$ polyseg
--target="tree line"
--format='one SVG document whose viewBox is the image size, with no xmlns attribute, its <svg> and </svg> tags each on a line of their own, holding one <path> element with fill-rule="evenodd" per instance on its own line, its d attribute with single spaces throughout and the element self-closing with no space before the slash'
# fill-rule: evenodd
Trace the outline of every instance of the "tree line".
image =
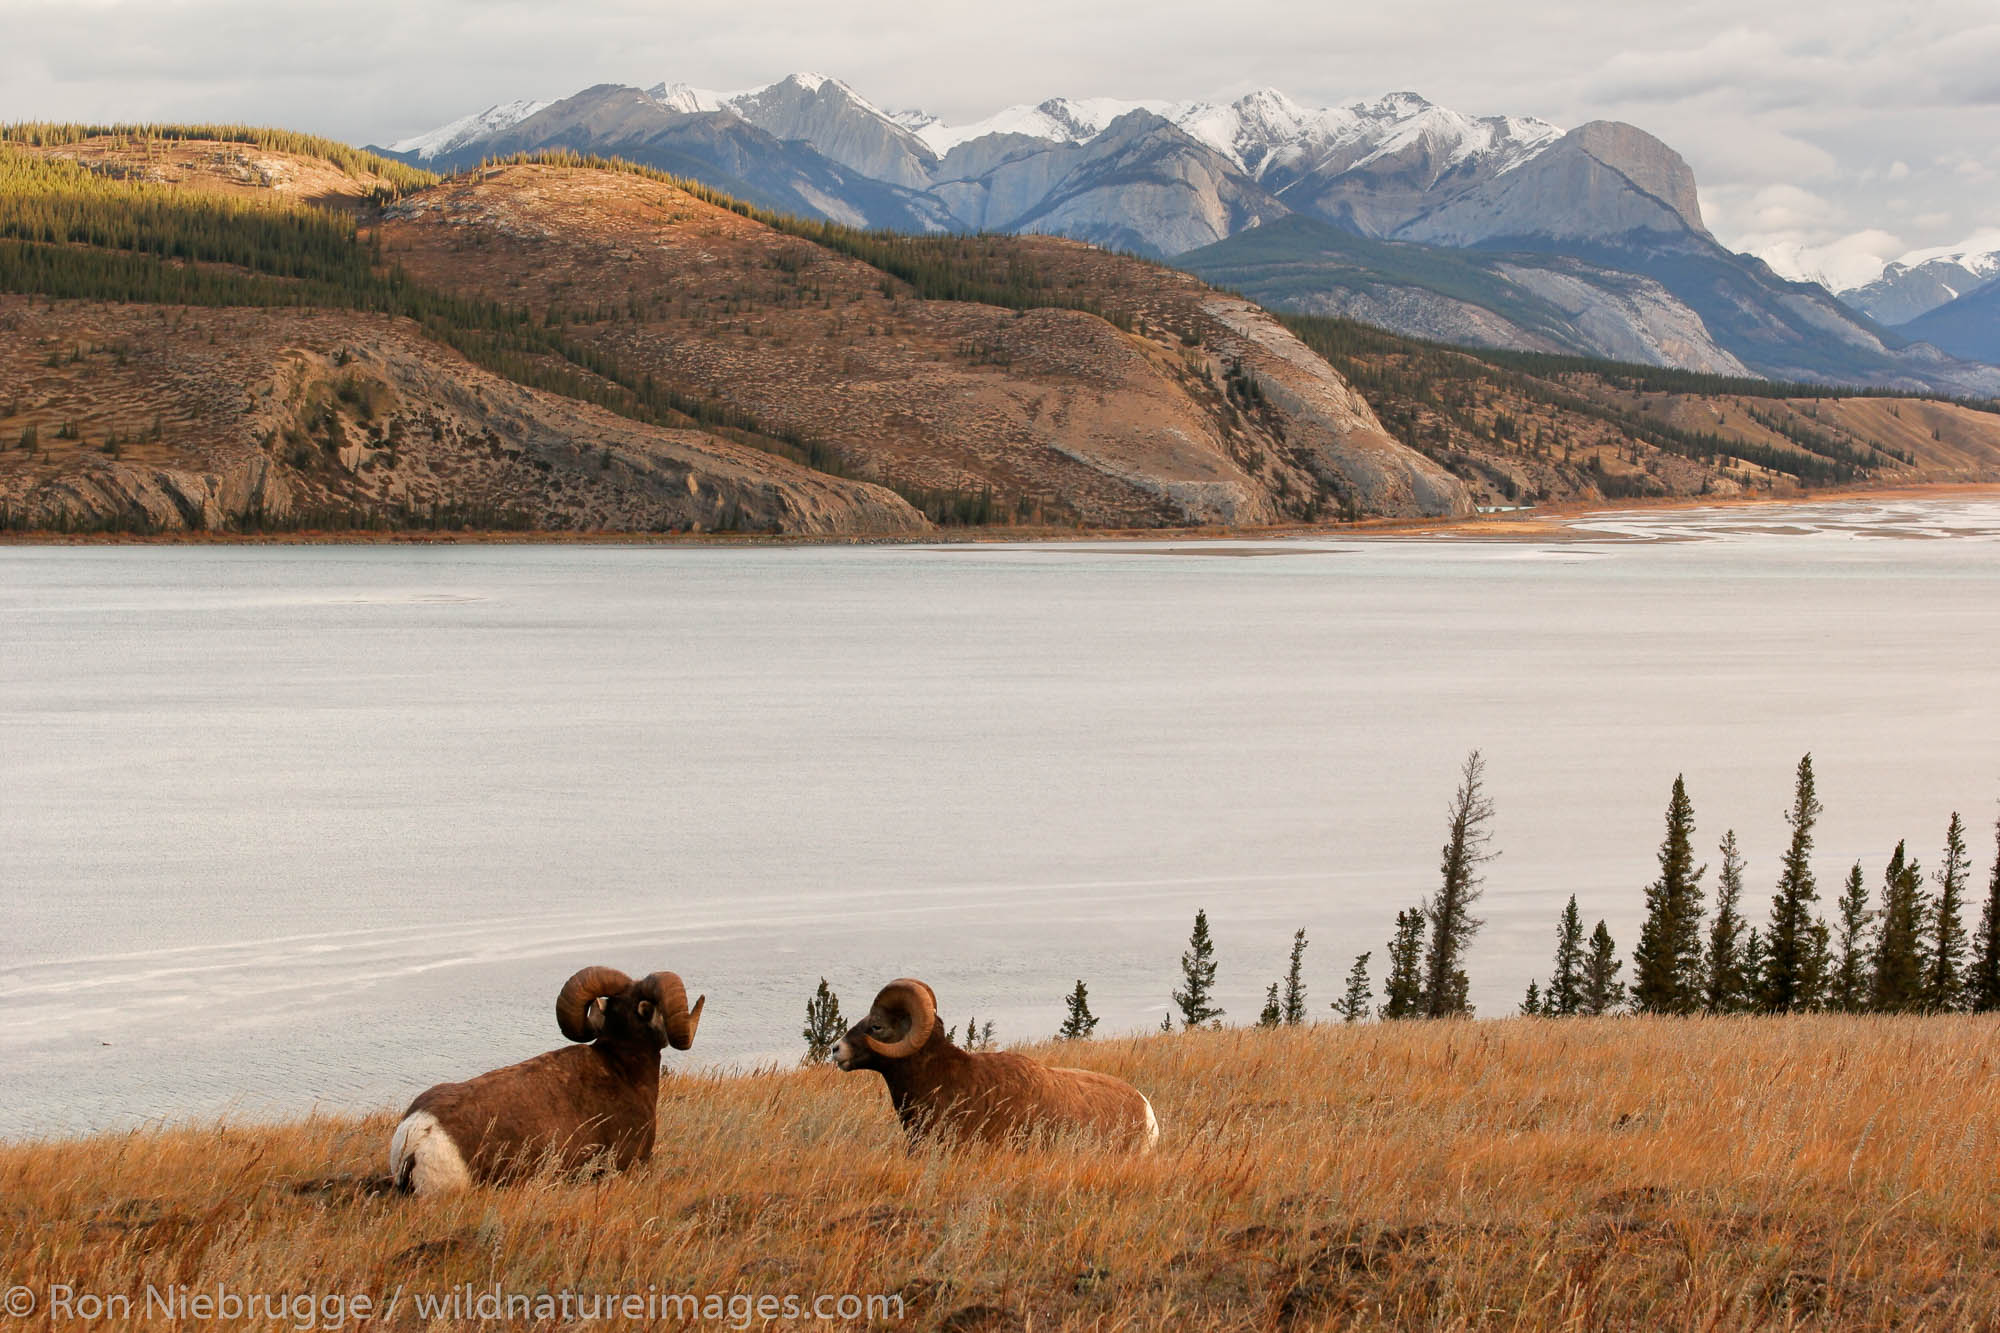
<svg viewBox="0 0 2000 1333">
<path fill-rule="evenodd" d="M 1955 1013 L 2000 1011 L 2000 820 L 1996 820 L 1994 859 L 1977 927 L 1964 924 L 1975 884 L 1966 823 L 1957 811 L 1950 815 L 1938 866 L 1928 877 L 1903 840 L 1889 856 L 1875 895 L 1859 861 L 1847 871 L 1829 919 L 1815 909 L 1820 897 L 1811 861 L 1816 825 L 1822 813 L 1810 753 L 1798 762 L 1785 846 L 1766 922 L 1754 927 L 1745 915 L 1746 865 L 1734 829 L 1721 838 L 1712 917 L 1705 912 L 1707 865 L 1696 865 L 1694 808 L 1682 775 L 1674 779 L 1665 814 L 1665 830 L 1628 981 L 1615 941 L 1603 919 L 1587 934 L 1575 895 L 1558 914 L 1551 974 L 1529 982 L 1519 1014 L 1550 1018 L 1617 1014 Z M 1476 749 L 1465 759 L 1451 805 L 1436 890 L 1396 915 L 1379 1002 L 1368 981 L 1373 950 L 1355 955 L 1332 1011 L 1343 1021 L 1471 1017 L 1464 958 L 1483 920 L 1473 915 L 1492 850 L 1493 802 L 1486 792 L 1484 760 Z M 1198 910 L 1161 1031 L 1220 1027 L 1227 1013 L 1214 1000 L 1218 963 L 1206 909 Z M 1310 1022 L 1304 963 L 1308 932 L 1294 932 L 1284 975 L 1269 984 L 1256 1022 L 1269 1028 Z M 846 1029 L 836 998 L 822 977 L 804 1028 L 808 1064 L 822 1061 Z M 1083 979 L 1065 997 L 1061 1040 L 1088 1038 L 1097 1026 Z M 988 1023 L 982 1044 L 995 1040 Z"/>
<path fill-rule="evenodd" d="M 440 178 L 434 173 L 333 140 L 294 131 L 242 124 L 84 123 L 22 122 L 0 125 L 0 139 L 40 147 L 65 147 L 104 137 L 119 141 L 120 147 L 137 143 L 143 150 L 152 142 L 207 141 L 239 143 L 326 161 L 357 181 L 372 178 L 386 183 L 397 194 L 437 183 Z"/>
<path fill-rule="evenodd" d="M 1966 823 L 1958 811 L 1949 815 L 1938 867 L 1928 877 L 1904 839 L 1889 854 L 1874 893 L 1862 863 L 1851 864 L 1825 915 L 1811 859 L 1817 821 L 1822 813 L 1810 753 L 1797 764 L 1792 803 L 1785 817 L 1789 832 L 1766 922 L 1754 927 L 1744 915 L 1745 865 L 1734 829 L 1722 837 L 1713 915 L 1705 913 L 1707 865 L 1695 865 L 1693 807 L 1682 776 L 1675 779 L 1667 806 L 1658 877 L 1646 888 L 1646 911 L 1633 955 L 1628 1005 L 1633 1012 L 1663 1014 L 1787 1013 L 1817 1010 L 1878 1013 L 1992 1012 L 2000 1009 L 2000 820 L 1995 824 L 1995 858 L 1978 924 L 1968 931 L 1966 920 L 1976 885 Z M 1578 973 L 1572 946 L 1579 924 L 1573 898 L 1558 925 L 1555 970 L 1544 989 L 1532 984 L 1521 1011 L 1554 1017 L 1584 1012 L 1572 999 Z"/>
</svg>

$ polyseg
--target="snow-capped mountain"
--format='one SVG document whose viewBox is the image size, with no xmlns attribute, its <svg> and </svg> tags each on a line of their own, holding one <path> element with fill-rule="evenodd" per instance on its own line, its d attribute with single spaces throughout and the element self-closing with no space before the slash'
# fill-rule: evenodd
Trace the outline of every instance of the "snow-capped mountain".
<svg viewBox="0 0 2000 1333">
<path fill-rule="evenodd" d="M 465 116 L 425 133 L 386 145 L 391 153 L 427 163 L 503 132 L 550 105 L 547 101 L 516 100 Z"/>
<path fill-rule="evenodd" d="M 1836 293 L 1842 301 L 1888 326 L 1902 325 L 1950 303 L 2000 277 L 2000 230 L 1988 229 L 1959 244 L 1912 251 L 1887 264 L 1877 280 Z"/>
<path fill-rule="evenodd" d="M 800 72 L 760 88 L 724 93 L 664 81 L 649 89 L 602 84 L 554 103 L 510 103 L 389 146 L 393 155 L 446 171 L 498 154 L 558 147 L 618 156 L 693 178 L 778 211 L 891 230 L 1043 232 L 1172 259 L 1202 249 L 1207 265 L 1229 266 L 1228 243 L 1281 219 L 1315 223 L 1383 245 L 1343 249 L 1286 232 L 1301 257 L 1260 289 L 1274 305 L 1308 308 L 1339 286 L 1357 311 L 1411 311 L 1409 329 L 1498 326 L 1480 297 L 1447 320 L 1432 305 L 1471 298 L 1440 274 L 1457 273 L 1533 322 L 1574 330 L 1556 341 L 1567 349 L 1619 356 L 1644 347 L 1675 363 L 1712 370 L 1735 364 L 1782 378 L 1947 387 L 1956 393 L 2000 391 L 1991 371 L 1887 340 L 1819 288 L 1786 282 L 1760 261 L 1725 251 L 1706 230 L 1691 169 L 1671 147 L 1631 125 L 1596 121 L 1568 131 L 1535 117 L 1467 115 L 1406 92 L 1318 108 L 1265 88 L 1226 102 L 1057 97 L 956 124 L 916 110 L 887 110 L 835 77 Z M 1985 251 L 1905 257 L 1940 304 L 1975 283 L 2000 250 L 1999 235 Z M 1431 257 L 1470 250 L 1576 261 L 1582 267 L 1552 268 L 1541 260 L 1471 274 Z"/>
</svg>

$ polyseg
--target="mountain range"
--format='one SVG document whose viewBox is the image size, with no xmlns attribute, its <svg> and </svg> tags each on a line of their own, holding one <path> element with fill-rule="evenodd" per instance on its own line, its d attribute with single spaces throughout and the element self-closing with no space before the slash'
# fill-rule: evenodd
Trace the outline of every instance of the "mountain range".
<svg viewBox="0 0 2000 1333">
<path fill-rule="evenodd" d="M 2000 396 L 2000 368 L 1966 359 L 1979 344 L 1950 325 L 1945 348 L 1889 326 L 1908 304 L 1839 301 L 1817 284 L 1786 281 L 1760 260 L 1728 251 L 1704 225 L 1693 171 L 1668 145 L 1632 125 L 1596 121 L 1566 131 L 1538 118 L 1464 115 L 1407 92 L 1331 108 L 1307 107 L 1272 89 L 1222 103 L 1057 98 L 956 125 L 921 112 L 883 110 L 837 78 L 797 73 L 765 87 L 729 94 L 677 84 L 596 86 L 555 102 L 513 101 L 374 151 L 445 172 L 516 154 L 562 149 L 627 159 L 699 181 L 778 212 L 891 231 L 1049 233 L 1170 262 L 1244 290 L 1272 308 L 1351 316 L 1405 333 L 1467 344 L 1600 356 L 1707 371 L 1822 383 L 1856 383 L 1975 396 Z"/>
<path fill-rule="evenodd" d="M 1628 497 L 1763 495 L 1837 484 L 1992 480 L 2000 466 L 2000 408 L 1512 352 L 1468 353 L 1313 314 L 1277 317 L 1182 270 L 1055 236 L 873 233 L 786 216 L 640 166 L 560 154 L 441 177 L 299 133 L 231 126 L 0 126 L 0 385 L 0 530 L 277 532 L 458 528 L 587 532 L 772 532 L 824 538 L 906 537 L 965 523 L 1036 529 L 1315 525 L 1341 517 L 1466 517 L 1476 508 Z M 1333 224 L 1289 215 L 1247 234 L 1266 237 Z M 1482 269 L 1430 275 L 1478 294 Z"/>
</svg>

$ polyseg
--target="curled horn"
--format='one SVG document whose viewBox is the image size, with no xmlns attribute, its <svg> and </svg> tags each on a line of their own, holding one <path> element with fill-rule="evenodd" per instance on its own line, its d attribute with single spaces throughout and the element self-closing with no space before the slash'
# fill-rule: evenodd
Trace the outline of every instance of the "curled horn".
<svg viewBox="0 0 2000 1333">
<path fill-rule="evenodd" d="M 878 1056 L 888 1059 L 900 1059 L 912 1055 L 926 1043 L 936 1025 L 936 1001 L 934 991 L 925 983 L 911 978 L 903 978 L 891 982 L 875 997 L 874 1008 L 885 1013 L 907 1012 L 910 1020 L 907 1032 L 900 1041 L 885 1042 L 864 1034 L 864 1040 Z"/>
<path fill-rule="evenodd" d="M 687 1050 L 692 1045 L 705 1001 L 705 995 L 697 998 L 691 1009 L 688 1004 L 684 984 L 676 973 L 663 971 L 652 974 L 641 983 L 642 990 L 649 991 L 655 1006 L 653 1025 L 674 1049 Z"/>
<path fill-rule="evenodd" d="M 594 1040 L 599 1034 L 599 1024 L 592 1021 L 590 1007 L 600 997 L 625 992 L 632 984 L 631 979 L 620 971 L 609 967 L 591 966 L 579 970 L 561 987 L 556 1004 L 558 1025 L 563 1035 L 572 1041 L 585 1042 Z"/>
</svg>

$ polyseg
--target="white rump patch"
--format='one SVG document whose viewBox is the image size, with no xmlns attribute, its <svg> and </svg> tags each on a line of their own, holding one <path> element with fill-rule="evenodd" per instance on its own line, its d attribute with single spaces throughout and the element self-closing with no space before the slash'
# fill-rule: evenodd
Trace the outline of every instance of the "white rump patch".
<svg viewBox="0 0 2000 1333">
<path fill-rule="evenodd" d="M 1142 1102 L 1145 1108 L 1145 1132 L 1144 1141 L 1141 1148 L 1141 1152 L 1150 1152 L 1157 1146 L 1160 1135 L 1159 1124 L 1151 1102 L 1141 1094 Z"/>
<path fill-rule="evenodd" d="M 443 1126 L 426 1110 L 408 1115 L 395 1130 L 390 1147 L 391 1179 L 418 1196 L 460 1191 L 470 1188 L 472 1180 L 460 1150 Z"/>
</svg>

